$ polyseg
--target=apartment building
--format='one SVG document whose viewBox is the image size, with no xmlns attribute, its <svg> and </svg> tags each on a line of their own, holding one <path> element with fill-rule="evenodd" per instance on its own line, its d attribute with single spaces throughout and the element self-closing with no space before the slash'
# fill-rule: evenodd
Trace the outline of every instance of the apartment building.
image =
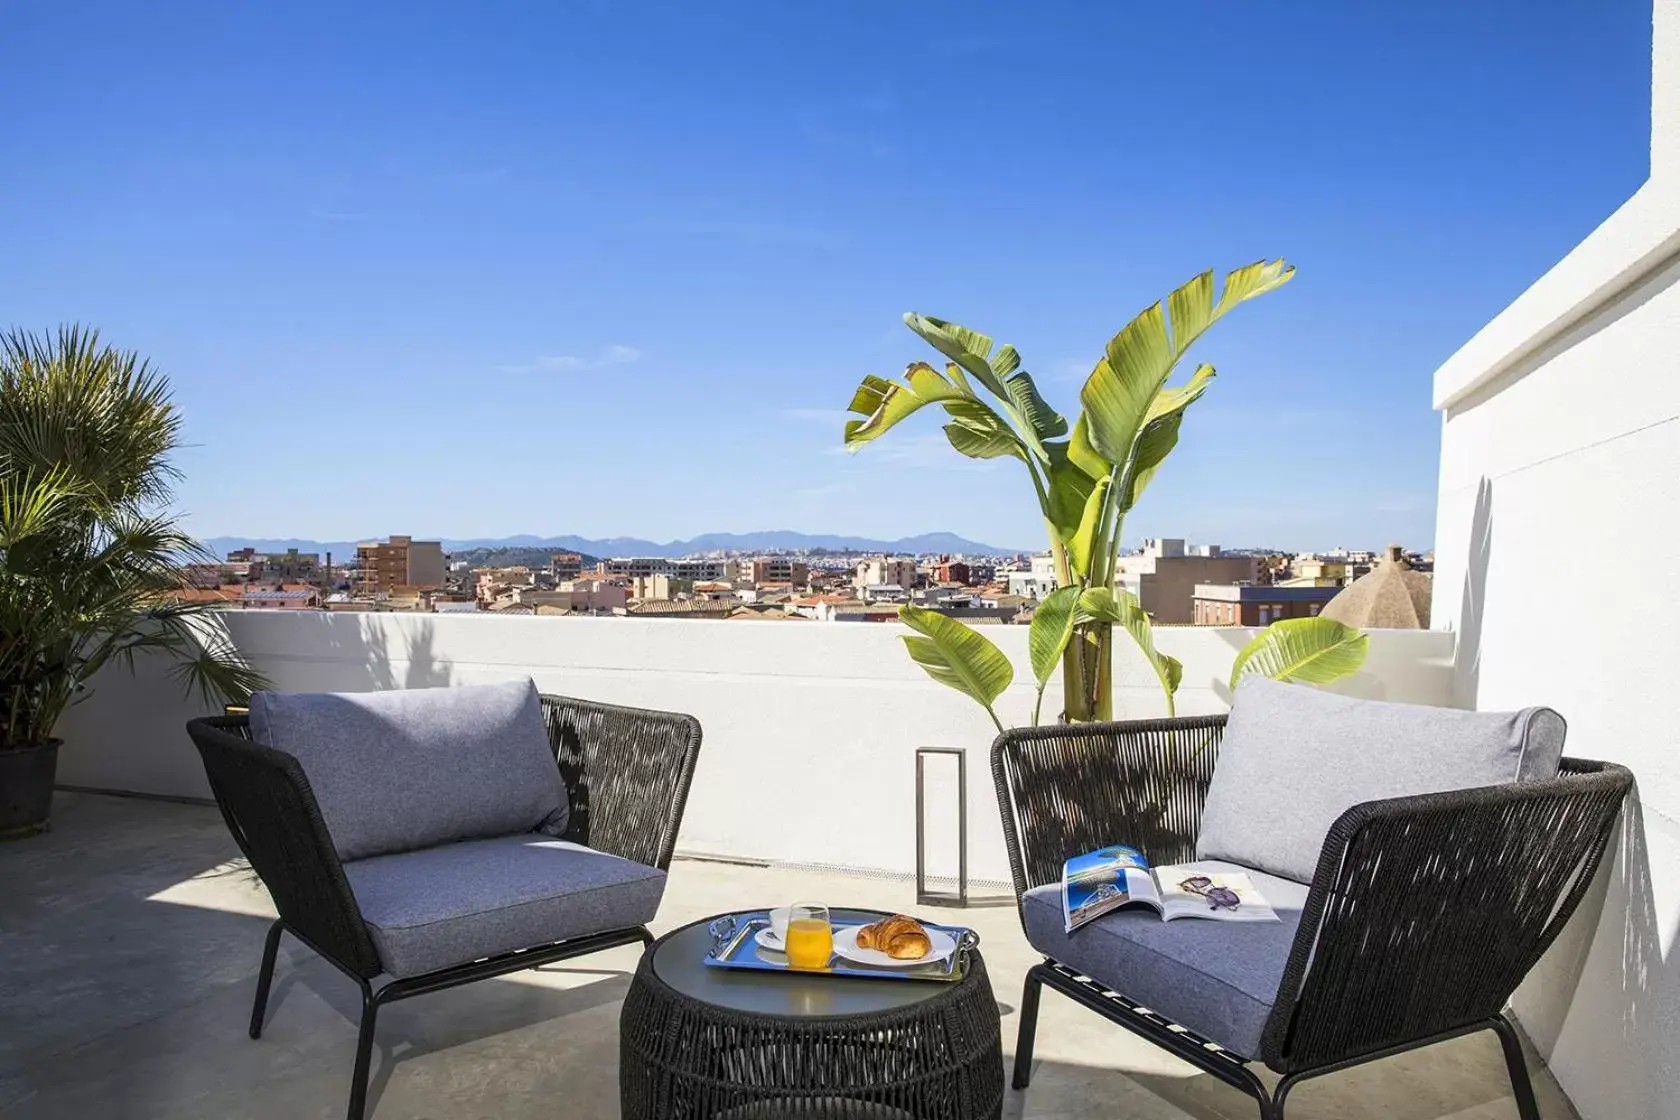
<svg viewBox="0 0 1680 1120">
<path fill-rule="evenodd" d="M 859 589 L 887 585 L 895 585 L 900 588 L 913 588 L 918 580 L 917 562 L 912 558 L 878 556 L 857 561 L 853 567 L 852 585 Z"/>
<path fill-rule="evenodd" d="M 1325 559 L 1309 555 L 1302 555 L 1292 559 L 1290 568 L 1291 574 L 1287 577 L 1273 580 L 1280 586 L 1303 586 L 1342 587 L 1347 585 L 1350 579 L 1350 564 L 1344 561 Z"/>
<path fill-rule="evenodd" d="M 795 586 L 807 586 L 810 581 L 810 571 L 806 563 L 780 557 L 770 557 L 750 560 L 742 563 L 742 578 L 756 586 L 767 583 L 788 583 Z"/>
<path fill-rule="evenodd" d="M 1257 580 L 1258 564 L 1253 556 L 1229 556 L 1222 553 L 1218 545 L 1203 545 L 1187 549 L 1183 539 L 1145 539 L 1141 551 L 1117 557 L 1115 566 L 1116 582 L 1137 598 L 1145 611 L 1156 623 L 1189 624 L 1194 620 L 1193 601 L 1198 585 L 1253 583 Z"/>
<path fill-rule="evenodd" d="M 356 564 L 352 574 L 353 591 L 359 596 L 379 596 L 442 588 L 445 584 L 445 560 L 440 541 L 416 541 L 407 535 L 390 537 L 387 541 L 358 543 Z"/>
<path fill-rule="evenodd" d="M 1192 623 L 1201 626 L 1239 626 L 1262 627 L 1279 620 L 1317 616 L 1340 591 L 1338 587 L 1261 585 L 1253 584 L 1199 584 L 1192 589 Z"/>
<path fill-rule="evenodd" d="M 321 575 L 321 559 L 318 553 L 301 553 L 293 547 L 282 553 L 269 553 L 261 556 L 261 577 L 277 579 L 286 582 L 315 583 Z"/>
<path fill-rule="evenodd" d="M 731 559 L 709 558 L 620 557 L 607 559 L 602 562 L 602 571 L 607 575 L 633 579 L 661 575 L 680 580 L 724 580 L 733 581 L 741 575 L 741 562 Z"/>
<path fill-rule="evenodd" d="M 1008 593 L 1028 599 L 1040 599 L 1050 594 L 1059 585 L 1053 554 L 1047 553 L 1032 556 L 1025 568 L 1016 568 L 1000 574 L 1004 575 Z"/>
<path fill-rule="evenodd" d="M 583 556 L 576 552 L 557 552 L 552 556 L 549 568 L 550 573 L 557 581 L 575 579 L 582 573 Z"/>
<path fill-rule="evenodd" d="M 631 598 L 646 601 L 673 599 L 672 577 L 662 574 L 647 576 L 632 577 L 629 592 Z"/>
<path fill-rule="evenodd" d="M 962 561 L 953 561 L 948 557 L 941 557 L 936 563 L 930 566 L 929 575 L 933 581 L 941 583 L 955 583 L 967 586 L 971 583 L 971 570 L 969 565 Z"/>
</svg>

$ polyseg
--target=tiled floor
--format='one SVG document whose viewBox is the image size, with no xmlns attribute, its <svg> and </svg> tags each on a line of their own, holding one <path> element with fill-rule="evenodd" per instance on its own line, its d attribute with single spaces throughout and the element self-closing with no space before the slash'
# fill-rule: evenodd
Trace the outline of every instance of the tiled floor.
<svg viewBox="0 0 1680 1120">
<path fill-rule="evenodd" d="M 261 1042 L 245 1036 L 254 979 L 271 905 L 261 885 L 239 863 L 219 816 L 212 808 L 60 793 L 52 834 L 0 846 L 0 1118 L 334 1118 L 344 1113 L 355 1036 L 356 992 L 350 981 L 288 939 Z M 621 950 L 394 1004 L 381 1013 L 369 1112 L 376 1118 L 616 1118 L 617 1018 L 638 949 Z M 1034 1085 L 1006 1096 L 1005 1116 L 1038 1120 L 1109 1117 L 1168 1120 L 1254 1117 L 1249 1099 L 1048 991 L 1042 1005 Z M 1495 1039 L 1485 1034 L 1307 1083 L 1291 1096 L 1291 1116 L 1302 1120 L 1503 1120 L 1516 1117 Z M 655 932 L 719 911 L 813 896 L 860 906 L 908 908 L 913 892 L 900 882 L 678 860 Z M 966 910 L 963 918 L 979 929 L 1003 1018 L 1006 1061 L 1013 1047 L 1021 975 L 1034 960 L 1010 906 Z M 1546 1120 L 1574 1115 L 1548 1075 L 1534 1077 Z"/>
</svg>

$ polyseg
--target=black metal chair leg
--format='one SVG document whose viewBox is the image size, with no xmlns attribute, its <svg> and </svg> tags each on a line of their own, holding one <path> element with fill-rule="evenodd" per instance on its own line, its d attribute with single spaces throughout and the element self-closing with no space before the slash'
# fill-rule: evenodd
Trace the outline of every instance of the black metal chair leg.
<svg viewBox="0 0 1680 1120">
<path fill-rule="evenodd" d="M 260 1038 L 264 1023 L 267 1002 L 270 991 L 281 935 L 284 929 L 282 921 L 276 920 L 271 926 L 267 934 L 249 1030 L 249 1034 L 252 1039 Z"/>
<path fill-rule="evenodd" d="M 1011 1086 L 1018 1091 L 1027 1088 L 1030 1080 L 1042 982 L 1038 972 L 1040 966 L 1033 966 L 1026 975 L 1020 1011 L 1020 1021 Z"/>
<path fill-rule="evenodd" d="M 1275 1091 L 1271 1094 L 1269 1104 L 1263 1092 L 1260 1099 L 1262 1120 L 1284 1120 L 1285 1101 L 1290 1091 L 1301 1078 L 1294 1075 L 1287 1075 L 1281 1079 Z"/>
<path fill-rule="evenodd" d="M 1490 1025 L 1500 1039 L 1519 1115 L 1522 1120 L 1541 1120 L 1540 1114 L 1518 1036 L 1514 1027 L 1502 1014 L 1490 1021 Z"/>
<path fill-rule="evenodd" d="M 361 986 L 362 994 L 362 1009 L 357 1044 L 357 1049 L 348 1112 L 348 1120 L 364 1120 L 367 1092 L 373 1046 L 378 999 L 369 985 L 364 981 Z"/>
</svg>

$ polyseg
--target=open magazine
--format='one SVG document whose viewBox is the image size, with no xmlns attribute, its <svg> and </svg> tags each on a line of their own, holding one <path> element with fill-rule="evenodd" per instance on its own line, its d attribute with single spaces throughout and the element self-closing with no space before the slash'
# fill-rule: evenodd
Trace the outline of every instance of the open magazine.
<svg viewBox="0 0 1680 1120">
<path fill-rule="evenodd" d="M 1277 917 L 1246 874 L 1204 870 L 1193 864 L 1152 868 L 1139 850 L 1125 845 L 1112 845 L 1065 861 L 1061 892 L 1067 933 L 1123 906 L 1145 906 L 1157 911 L 1166 922 L 1180 918 L 1201 918 L 1225 921 L 1278 921 Z"/>
</svg>

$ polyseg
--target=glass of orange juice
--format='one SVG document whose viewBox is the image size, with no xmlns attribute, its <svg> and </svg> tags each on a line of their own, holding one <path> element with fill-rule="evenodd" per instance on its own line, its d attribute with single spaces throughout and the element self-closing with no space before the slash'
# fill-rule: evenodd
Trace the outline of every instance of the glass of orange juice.
<svg viewBox="0 0 1680 1120">
<path fill-rule="evenodd" d="M 785 951 L 790 967 L 802 969 L 821 969 L 828 965 L 833 953 L 832 929 L 828 907 L 812 903 L 796 903 L 790 907 L 785 942 Z"/>
</svg>

